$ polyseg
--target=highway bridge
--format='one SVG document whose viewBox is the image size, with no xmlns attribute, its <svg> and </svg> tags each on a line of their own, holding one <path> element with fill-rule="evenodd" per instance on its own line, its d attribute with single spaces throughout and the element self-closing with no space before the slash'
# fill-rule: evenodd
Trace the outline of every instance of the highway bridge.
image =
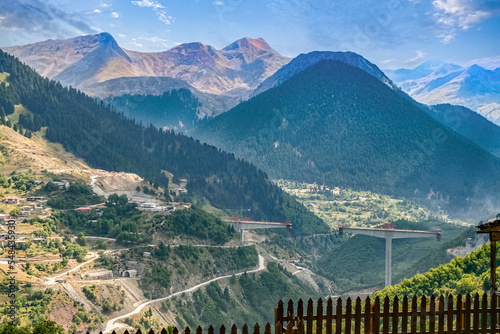
<svg viewBox="0 0 500 334">
<path fill-rule="evenodd" d="M 286 228 L 289 232 L 292 227 L 291 221 L 281 222 L 275 222 L 253 221 L 248 218 L 244 218 L 242 219 L 238 217 L 234 217 L 230 220 L 226 220 L 226 222 L 242 235 L 242 242 L 245 243 L 244 232 L 246 230 L 263 229 Z"/>
<path fill-rule="evenodd" d="M 391 269 L 392 261 L 392 239 L 411 238 L 422 238 L 435 237 L 437 241 L 441 240 L 442 231 L 440 230 L 429 231 L 407 230 L 396 229 L 393 225 L 389 225 L 385 224 L 378 228 L 360 228 L 344 226 L 339 226 L 339 234 L 342 235 L 343 233 L 358 234 L 382 238 L 386 238 L 386 245 L 385 278 L 385 286 L 391 285 L 392 275 Z"/>
</svg>

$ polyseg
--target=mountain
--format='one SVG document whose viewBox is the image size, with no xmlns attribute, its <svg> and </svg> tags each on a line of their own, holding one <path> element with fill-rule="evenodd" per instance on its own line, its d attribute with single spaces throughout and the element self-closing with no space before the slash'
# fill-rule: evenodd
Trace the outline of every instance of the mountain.
<svg viewBox="0 0 500 334">
<path fill-rule="evenodd" d="M 201 43 L 192 43 L 182 44 L 163 52 L 146 53 L 122 49 L 110 34 L 103 33 L 96 35 L 82 36 L 65 40 L 50 40 L 23 46 L 7 47 L 2 50 L 17 56 L 22 61 L 31 66 L 40 74 L 59 81 L 65 86 L 69 85 L 100 97 L 105 97 L 95 85 L 113 79 L 148 76 L 173 78 L 186 82 L 202 92 L 219 95 L 223 94 L 232 97 L 236 100 L 244 98 L 264 80 L 288 62 L 288 58 L 282 56 L 274 50 L 261 38 L 256 39 L 244 38 L 234 42 L 221 50 Z M 119 84 L 121 94 L 134 94 L 126 89 L 128 84 L 132 85 L 131 90 L 139 84 L 128 80 Z M 152 92 L 155 96 L 162 94 L 168 86 L 159 86 Z M 117 93 L 112 90 L 106 93 L 117 97 Z"/>
<path fill-rule="evenodd" d="M 168 179 L 163 171 L 168 171 L 177 177 L 188 179 L 187 187 L 190 193 L 209 200 L 216 207 L 230 209 L 242 207 L 251 209 L 253 219 L 270 219 L 274 221 L 292 220 L 294 224 L 294 233 L 311 233 L 329 230 L 322 221 L 268 180 L 267 175 L 248 163 L 208 145 L 204 145 L 194 139 L 150 126 L 145 128 L 117 113 L 110 107 L 100 103 L 73 88 L 65 88 L 61 84 L 42 77 L 10 55 L 0 51 L 0 70 L 8 75 L 8 85 L 0 84 L 0 105 L 7 114 L 12 114 L 15 105 L 23 104 L 33 114 L 19 118 L 19 123 L 15 125 L 19 132 L 29 137 L 33 132 L 43 131 L 48 140 L 62 144 L 67 151 L 84 160 L 91 166 L 111 171 L 123 171 L 136 173 L 157 186 L 168 187 Z"/>
<path fill-rule="evenodd" d="M 385 75 L 378 67 L 356 53 L 350 52 L 329 52 L 315 51 L 307 54 L 301 54 L 280 69 L 275 73 L 260 84 L 251 96 L 255 96 L 269 89 L 279 85 L 294 75 L 313 65 L 322 60 L 332 60 L 339 61 L 344 63 L 361 69 L 375 77 L 389 86 L 396 89 L 396 86 Z"/>
<path fill-rule="evenodd" d="M 447 104 L 430 106 L 427 110 L 432 117 L 483 148 L 500 157 L 500 127 L 479 114 L 465 107 Z"/>
<path fill-rule="evenodd" d="M 402 68 L 404 69 L 390 70 L 384 70 L 384 73 L 389 77 L 395 82 L 403 82 L 412 79 L 417 79 L 421 78 L 430 74 L 445 64 L 442 60 L 430 60 L 425 62 L 413 69 L 408 69 Z"/>
<path fill-rule="evenodd" d="M 423 70 L 420 76 L 405 76 L 400 75 L 403 70 L 391 71 L 386 72 L 391 79 L 413 98 L 422 103 L 429 104 L 453 104 L 462 105 L 477 112 L 499 126 L 500 122 L 500 61 L 490 60 L 480 61 L 484 67 L 477 64 L 473 64 L 465 68 L 454 64 L 444 64 L 433 71 L 427 74 Z M 419 67 L 408 71 L 413 72 L 419 72 Z"/>
<path fill-rule="evenodd" d="M 431 118 L 416 103 L 373 76 L 360 69 L 341 62 L 323 60 L 291 77 L 280 85 L 270 89 L 218 116 L 199 128 L 195 134 L 198 138 L 253 162 L 268 173 L 271 177 L 359 189 L 425 199 L 440 198 L 449 202 L 457 214 L 471 207 L 483 207 L 482 199 L 493 199 L 500 186 L 500 160 Z"/>
<path fill-rule="evenodd" d="M 140 121 L 144 124 L 152 124 L 158 127 L 165 127 L 181 132 L 187 131 L 204 119 L 218 114 L 235 106 L 237 102 L 232 98 L 227 96 L 204 93 L 198 90 L 184 81 L 167 77 L 129 77 L 112 79 L 81 88 L 91 95 L 100 97 L 104 102 L 112 104 L 118 112 L 123 113 L 126 117 Z M 180 99 L 164 99 L 165 96 L 174 96 L 183 97 Z M 149 103 L 144 104 L 145 100 Z"/>
<path fill-rule="evenodd" d="M 121 113 L 128 118 L 137 120 L 145 124 L 152 124 L 157 127 L 174 130 L 178 133 L 184 133 L 194 128 L 201 122 L 206 121 L 206 115 L 200 115 L 201 112 L 200 107 L 201 104 L 189 89 L 181 89 L 168 91 L 159 96 L 155 95 L 123 95 L 106 99 L 105 102 L 109 102 L 115 108 L 117 112 Z"/>
</svg>

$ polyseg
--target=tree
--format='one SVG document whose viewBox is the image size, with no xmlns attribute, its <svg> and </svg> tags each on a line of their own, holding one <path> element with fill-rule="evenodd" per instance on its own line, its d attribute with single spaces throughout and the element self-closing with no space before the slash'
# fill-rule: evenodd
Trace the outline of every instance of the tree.
<svg viewBox="0 0 500 334">
<path fill-rule="evenodd" d="M 58 325 L 56 322 L 44 319 L 34 322 L 31 331 L 29 326 L 22 327 L 18 325 L 13 325 L 7 322 L 0 325 L 0 334 L 63 334 L 64 330 L 62 326 Z"/>
<path fill-rule="evenodd" d="M 45 320 L 38 321 L 33 327 L 32 334 L 63 334 L 64 330 L 62 326 L 58 325 L 55 321 Z"/>
<path fill-rule="evenodd" d="M 20 208 L 17 207 L 15 208 L 9 212 L 9 215 L 12 217 L 17 218 L 19 216 L 20 212 Z"/>
<path fill-rule="evenodd" d="M 87 243 L 87 241 L 85 237 L 83 232 L 79 232 L 78 235 L 77 240 L 76 238 L 77 243 L 81 246 L 85 246 Z"/>
</svg>

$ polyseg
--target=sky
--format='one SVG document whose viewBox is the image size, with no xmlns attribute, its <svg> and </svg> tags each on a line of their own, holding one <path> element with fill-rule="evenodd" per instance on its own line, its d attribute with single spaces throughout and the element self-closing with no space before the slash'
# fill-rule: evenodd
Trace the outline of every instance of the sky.
<svg viewBox="0 0 500 334">
<path fill-rule="evenodd" d="M 110 32 L 122 48 L 138 51 L 162 51 L 182 43 L 195 42 L 211 45 L 219 49 L 242 37 L 263 38 L 279 53 L 291 57 L 312 51 L 352 51 L 360 54 L 383 69 L 412 68 L 427 60 L 438 59 L 463 65 L 477 59 L 493 57 L 500 58 L 500 0 L 257 0 L 54 0 L 0 0 L 0 46 L 21 45 L 51 39 L 62 39 L 102 32 Z"/>
</svg>

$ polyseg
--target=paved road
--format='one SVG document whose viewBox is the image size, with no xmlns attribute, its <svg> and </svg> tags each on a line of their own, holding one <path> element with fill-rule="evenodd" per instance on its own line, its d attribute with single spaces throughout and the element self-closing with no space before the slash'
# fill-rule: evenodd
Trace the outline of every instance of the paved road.
<svg viewBox="0 0 500 334">
<path fill-rule="evenodd" d="M 116 321 L 127 318 L 138 313 L 146 306 L 153 303 L 166 300 L 178 295 L 189 292 L 193 292 L 200 288 L 213 282 L 219 280 L 232 277 L 232 275 L 225 275 L 204 282 L 182 291 L 172 294 L 168 296 L 153 300 L 148 301 L 141 304 L 133 311 L 129 313 L 115 318 L 108 321 L 104 333 L 108 333 L 115 329 L 126 326 L 122 324 L 115 324 Z M 264 257 L 259 254 L 259 267 L 256 269 L 248 271 L 245 271 L 235 274 L 235 276 L 239 276 L 245 273 L 245 272 L 250 273 L 257 272 L 261 271 L 265 269 L 265 262 Z"/>
</svg>

